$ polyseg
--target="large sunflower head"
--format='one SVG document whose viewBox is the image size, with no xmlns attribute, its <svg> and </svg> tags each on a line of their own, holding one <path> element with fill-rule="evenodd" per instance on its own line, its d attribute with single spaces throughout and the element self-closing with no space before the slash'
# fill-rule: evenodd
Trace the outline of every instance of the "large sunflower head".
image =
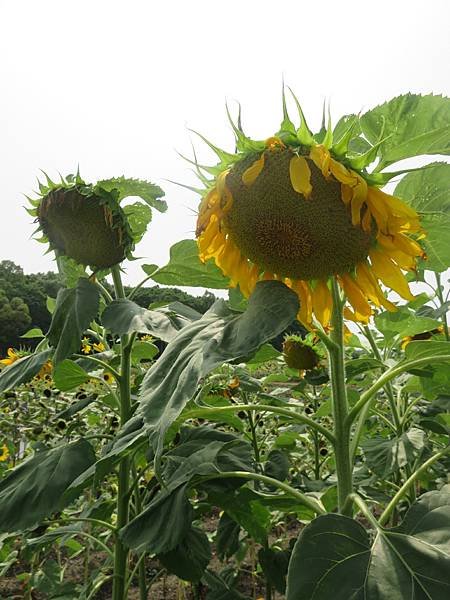
<svg viewBox="0 0 450 600">
<path fill-rule="evenodd" d="M 245 297 L 251 293 L 259 279 L 279 279 L 298 293 L 301 307 L 298 320 L 310 328 L 314 317 L 325 327 L 329 324 L 332 305 L 329 283 L 330 277 L 336 277 L 347 298 L 346 317 L 366 323 L 372 313 L 371 304 L 395 310 L 382 291 L 380 282 L 409 301 L 412 296 L 403 271 L 414 270 L 417 256 L 425 256 L 417 240 L 422 235 L 418 214 L 398 199 L 381 191 L 364 168 L 374 157 L 363 155 L 352 157 L 348 155 L 349 132 L 334 143 L 331 127 L 317 140 L 309 131 L 300 108 L 301 127 L 295 129 L 286 112 L 281 131 L 263 142 L 256 142 L 245 136 L 240 127 L 232 122 L 237 142 L 236 154 L 225 153 L 211 144 L 221 161 L 217 167 L 203 169 L 215 176 L 211 181 L 198 169 L 206 188 L 200 206 L 197 224 L 197 233 L 200 258 L 204 261 L 212 258 L 234 286 L 238 285 Z"/>
<path fill-rule="evenodd" d="M 56 184 L 47 177 L 47 185 L 40 184 L 40 198 L 31 201 L 33 207 L 29 212 L 36 217 L 39 224 L 38 230 L 43 233 L 42 241 L 48 241 L 51 249 L 74 260 L 80 264 L 98 269 L 108 268 L 121 262 L 133 250 L 133 239 L 131 230 L 124 212 L 119 205 L 119 195 L 116 189 L 107 190 L 98 185 L 86 184 L 78 174 L 74 176 L 69 176 Z"/>
</svg>

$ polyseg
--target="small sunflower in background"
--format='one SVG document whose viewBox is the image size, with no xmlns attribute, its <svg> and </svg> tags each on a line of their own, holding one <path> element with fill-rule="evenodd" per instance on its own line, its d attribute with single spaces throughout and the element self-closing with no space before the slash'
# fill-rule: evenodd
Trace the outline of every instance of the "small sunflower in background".
<svg viewBox="0 0 450 600">
<path fill-rule="evenodd" d="M 6 444 L 2 444 L 4 445 L 0 446 L 0 462 L 6 462 L 8 459 L 10 455 L 8 447 L 7 448 Z"/>
<path fill-rule="evenodd" d="M 113 384 L 115 380 L 113 375 L 109 372 L 104 372 L 102 376 L 102 378 L 105 382 L 106 384 L 111 385 Z"/>
<path fill-rule="evenodd" d="M 444 326 L 442 325 L 432 330 L 420 333 L 410 336 L 406 336 L 402 338 L 401 344 L 401 348 L 404 350 L 409 343 L 413 341 L 423 341 L 431 339 L 444 333 Z"/>
<path fill-rule="evenodd" d="M 3 359 L 0 360 L 0 364 L 5 366 L 9 366 L 24 356 L 25 356 L 25 353 L 16 350 L 11 347 L 7 349 L 7 357 Z"/>
<path fill-rule="evenodd" d="M 312 371 L 320 367 L 321 361 L 325 358 L 325 354 L 319 343 L 309 334 L 305 339 L 298 335 L 290 334 L 285 337 L 283 344 L 283 357 L 287 366 L 292 369 L 298 370 L 302 377 L 308 371 Z"/>
<path fill-rule="evenodd" d="M 81 341 L 81 352 L 87 355 L 88 354 L 92 351 L 92 345 L 90 339 L 87 337 L 83 337 Z"/>
<path fill-rule="evenodd" d="M 287 115 L 285 99 L 283 94 L 284 121 L 278 134 L 263 141 L 253 141 L 244 134 L 239 119 L 236 125 L 229 116 L 236 138 L 236 154 L 225 152 L 206 141 L 219 157 L 220 161 L 216 167 L 201 167 L 195 162 L 198 174 L 205 186 L 198 216 L 196 233 L 201 261 L 213 260 L 247 298 L 259 280 L 276 279 L 283 282 L 298 294 L 300 302 L 299 320 L 308 328 L 313 328 L 313 316 L 324 328 L 329 326 L 332 308 L 330 278 L 336 277 L 347 299 L 345 317 L 366 324 L 372 313 L 372 304 L 394 312 L 397 308 L 385 296 L 381 284 L 395 291 L 406 300 L 413 299 L 404 271 L 415 270 L 417 257 L 426 257 L 418 241 L 424 236 L 417 212 L 395 197 L 387 194 L 377 187 L 375 177 L 367 172 L 366 167 L 376 156 L 376 146 L 365 154 L 353 156 L 349 151 L 351 128 L 339 139 L 334 140 L 331 125 L 318 136 L 312 136 L 297 100 L 301 124 L 297 129 Z"/>
<path fill-rule="evenodd" d="M 102 342 L 94 342 L 92 345 L 92 347 L 95 351 L 100 353 L 101 352 L 105 351 L 106 347 L 104 343 Z"/>
<path fill-rule="evenodd" d="M 165 194 L 161 188 L 147 181 L 122 177 L 99 181 L 95 184 L 86 183 L 78 173 L 61 178 L 60 182 L 54 183 L 46 174 L 46 184 L 39 182 L 39 197 L 35 199 L 27 197 L 32 207 L 27 211 L 35 218 L 42 236 L 39 241 L 49 243 L 50 250 L 54 250 L 58 257 L 67 257 L 82 265 L 92 267 L 95 271 L 112 267 L 131 257 L 133 249 L 145 233 L 145 228 L 151 219 L 151 207 L 163 212 L 167 209 L 166 203 L 159 199 Z M 146 202 L 122 207 L 121 201 L 132 196 L 141 198 Z"/>
</svg>

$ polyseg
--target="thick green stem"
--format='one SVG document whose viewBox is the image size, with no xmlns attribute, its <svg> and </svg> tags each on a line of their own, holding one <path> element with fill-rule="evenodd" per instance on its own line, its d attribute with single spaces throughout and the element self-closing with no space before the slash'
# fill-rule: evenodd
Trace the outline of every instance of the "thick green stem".
<svg viewBox="0 0 450 600">
<path fill-rule="evenodd" d="M 123 426 L 131 416 L 131 395 L 130 390 L 131 368 L 131 349 L 128 335 L 122 335 L 121 340 L 121 364 L 119 385 L 120 411 L 120 425 Z M 128 523 L 129 515 L 129 497 L 128 493 L 129 485 L 130 461 L 128 457 L 123 457 L 119 463 L 117 509 L 117 531 Z M 124 600 L 127 575 L 128 550 L 118 537 L 115 544 L 114 565 L 114 576 L 112 600 Z M 120 274 L 120 266 L 115 266 L 112 270 L 112 274 L 116 298 L 126 298 Z"/>
<path fill-rule="evenodd" d="M 345 382 L 345 365 L 343 329 L 343 306 L 337 281 L 333 277 L 332 284 L 332 290 L 333 306 L 330 337 L 333 344 L 328 346 L 329 366 L 332 391 L 332 402 L 334 425 L 334 445 L 338 495 L 338 510 L 343 514 L 352 515 L 346 505 L 346 501 L 353 488 L 352 477 L 352 468 L 350 452 L 350 429 L 347 423 L 348 407 L 347 394 Z"/>
</svg>

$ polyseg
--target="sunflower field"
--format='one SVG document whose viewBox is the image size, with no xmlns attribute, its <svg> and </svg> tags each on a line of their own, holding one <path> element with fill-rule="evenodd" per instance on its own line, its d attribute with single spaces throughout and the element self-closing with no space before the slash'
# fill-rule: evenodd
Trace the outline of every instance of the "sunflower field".
<svg viewBox="0 0 450 600">
<path fill-rule="evenodd" d="M 334 123 L 325 113 L 320 131 L 312 133 L 295 94 L 283 90 L 281 129 L 255 141 L 243 131 L 240 112 L 235 118 L 227 111 L 235 142 L 225 151 L 198 134 L 218 158 L 213 165 L 200 165 L 195 155 L 186 159 L 198 177 L 199 209 L 192 224 L 197 236 L 174 244 L 167 265 L 143 264 L 143 281 L 133 288 L 126 287 L 123 265 L 150 228 L 152 211 L 166 211 L 163 189 L 151 182 L 119 177 L 87 184 L 79 173 L 41 182 L 38 196 L 29 197 L 28 213 L 37 223 L 39 240 L 53 253 L 66 286 L 46 302 L 52 319 L 47 333 L 33 328 L 24 337 L 35 341 L 33 351 L 10 347 L 0 363 L 0 599 L 111 599 L 298 600 L 446 600 L 450 597 L 450 343 L 448 322 L 450 249 L 450 135 L 450 100 L 442 96 L 405 94 L 361 114 L 347 114 Z M 135 302 L 136 294 L 149 281 L 166 286 L 207 288 L 218 298 L 204 315 L 180 302 L 142 308 Z M 288 100 L 299 112 L 294 120 L 287 111 Z"/>
</svg>

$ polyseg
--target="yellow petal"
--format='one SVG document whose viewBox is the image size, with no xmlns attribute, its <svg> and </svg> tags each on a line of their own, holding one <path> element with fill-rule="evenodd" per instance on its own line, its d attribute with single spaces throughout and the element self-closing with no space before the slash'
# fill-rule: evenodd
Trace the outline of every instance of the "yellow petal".
<svg viewBox="0 0 450 600">
<path fill-rule="evenodd" d="M 252 293 L 256 285 L 256 284 L 259 280 L 260 274 L 260 269 L 258 265 L 254 264 L 250 269 L 249 274 L 248 285 L 249 291 L 249 295 Z"/>
<path fill-rule="evenodd" d="M 259 175 L 263 169 L 264 165 L 265 158 L 264 153 L 256 160 L 255 160 L 251 166 L 245 170 L 242 176 L 242 181 L 244 185 L 248 186 L 252 185 Z"/>
<path fill-rule="evenodd" d="M 340 182 L 348 185 L 353 186 L 357 184 L 357 176 L 354 172 L 347 169 L 344 165 L 333 159 L 330 159 L 330 170 L 334 177 Z"/>
<path fill-rule="evenodd" d="M 386 298 L 378 283 L 378 282 L 367 263 L 361 263 L 357 265 L 356 272 L 356 280 L 359 286 L 370 300 L 377 306 L 382 306 L 391 312 L 397 311 L 397 307 Z"/>
<path fill-rule="evenodd" d="M 376 188 L 368 187 L 366 202 L 369 207 L 372 214 L 376 222 L 378 229 L 383 232 L 387 232 L 388 227 L 387 226 L 390 214 L 385 204 L 377 195 L 378 190 Z"/>
<path fill-rule="evenodd" d="M 416 269 L 416 262 L 415 258 L 399 250 L 387 250 L 388 255 L 394 260 L 401 269 L 413 271 Z"/>
<path fill-rule="evenodd" d="M 332 298 L 329 289 L 325 280 L 319 280 L 312 292 L 312 306 L 314 314 L 323 327 L 327 327 L 330 323 L 332 308 Z"/>
<path fill-rule="evenodd" d="M 216 185 L 217 191 L 220 197 L 223 195 L 225 187 L 226 187 L 226 178 L 229 172 L 230 172 L 230 168 L 226 170 L 221 172 L 217 177 L 216 181 Z"/>
<path fill-rule="evenodd" d="M 394 244 L 398 249 L 407 254 L 414 257 L 419 256 L 424 257 L 425 253 L 419 244 L 414 240 L 402 233 L 399 233 L 394 236 L 393 241 Z"/>
<path fill-rule="evenodd" d="M 199 236 L 198 240 L 199 248 L 202 250 L 207 250 L 210 245 L 212 241 L 219 231 L 219 222 L 216 216 L 212 215 L 209 223 L 203 233 Z"/>
<path fill-rule="evenodd" d="M 220 210 L 220 197 L 218 193 L 216 188 L 214 188 L 208 192 L 208 193 L 202 200 L 199 207 L 199 213 L 198 215 L 196 233 L 197 237 L 205 230 L 211 218 L 212 214 L 217 214 Z"/>
<path fill-rule="evenodd" d="M 245 257 L 241 256 L 241 258 L 236 268 L 235 275 L 235 279 L 243 295 L 246 297 L 250 296 L 249 281 L 250 265 Z"/>
<path fill-rule="evenodd" d="M 366 204 L 366 208 L 361 224 L 362 228 L 366 233 L 370 233 L 372 229 L 372 215 L 370 210 L 368 206 Z"/>
<path fill-rule="evenodd" d="M 232 281 L 232 285 L 234 286 L 238 283 L 235 280 L 235 270 L 240 261 L 241 255 L 239 250 L 232 240 L 228 237 L 226 240 L 222 251 L 216 256 L 215 261 L 218 267 L 222 270 L 225 275 L 229 276 Z"/>
<path fill-rule="evenodd" d="M 341 285 L 348 300 L 360 320 L 367 322 L 372 313 L 371 308 L 365 296 L 359 287 L 349 274 L 347 273 L 340 275 Z"/>
<path fill-rule="evenodd" d="M 415 298 L 411 293 L 407 282 L 399 267 L 387 256 L 381 251 L 377 249 L 372 249 L 369 254 L 372 265 L 372 269 L 376 277 L 377 277 L 388 287 L 394 290 L 402 297 L 407 300 L 412 300 Z"/>
<path fill-rule="evenodd" d="M 316 145 L 311 148 L 310 153 L 310 157 L 319 169 L 321 170 L 324 177 L 329 177 L 330 173 L 330 161 L 331 159 L 329 151 L 322 145 Z"/>
<path fill-rule="evenodd" d="M 351 201 L 353 196 L 353 192 L 351 187 L 347 185 L 343 184 L 341 186 L 341 198 L 345 205 L 349 205 Z"/>
<path fill-rule="evenodd" d="M 294 155 L 290 161 L 290 178 L 293 189 L 308 199 L 310 196 L 312 191 L 311 178 L 311 171 L 305 157 Z"/>
<path fill-rule="evenodd" d="M 223 233 L 220 231 L 212 241 L 208 248 L 199 255 L 201 260 L 204 262 L 209 259 L 217 256 L 222 250 L 225 244 L 226 239 Z"/>
<path fill-rule="evenodd" d="M 312 324 L 312 299 L 311 290 L 307 282 L 300 280 L 295 283 L 294 289 L 297 293 L 299 297 L 300 301 L 300 309 L 298 317 L 299 321 L 305 325 L 306 327 L 310 327 Z"/>
</svg>

